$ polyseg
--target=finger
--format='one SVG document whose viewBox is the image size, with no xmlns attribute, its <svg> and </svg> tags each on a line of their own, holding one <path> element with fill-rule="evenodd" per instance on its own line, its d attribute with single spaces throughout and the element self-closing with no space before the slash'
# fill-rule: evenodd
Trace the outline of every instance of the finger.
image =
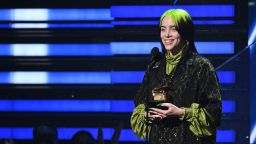
<svg viewBox="0 0 256 144">
<path fill-rule="evenodd" d="M 152 114 L 157 115 L 158 115 L 163 118 L 167 116 L 161 113 L 159 113 L 155 111 L 150 111 Z"/>
<path fill-rule="evenodd" d="M 150 108 L 151 111 L 153 111 L 163 114 L 167 113 L 166 112 L 166 110 L 162 110 L 157 108 Z"/>
<path fill-rule="evenodd" d="M 163 106 L 167 107 L 174 106 L 173 104 L 169 103 L 163 103 L 159 104 L 159 106 Z"/>
<path fill-rule="evenodd" d="M 160 120 L 161 118 L 161 116 L 157 115 L 153 115 L 152 118 L 154 120 Z"/>
<path fill-rule="evenodd" d="M 149 119 L 150 118 L 154 118 L 158 116 L 156 115 L 160 116 L 160 114 L 156 112 L 152 111 L 149 111 L 148 114 Z M 146 115 L 145 116 L 146 118 Z"/>
<path fill-rule="evenodd" d="M 145 112 L 144 115 L 145 120 L 152 121 L 154 120 L 154 117 L 151 115 L 150 115 L 149 111 L 147 116 L 147 112 Z"/>
<path fill-rule="evenodd" d="M 148 111 L 144 113 L 144 116 L 145 118 L 150 117 L 148 118 L 152 117 L 150 113 L 150 111 Z"/>
</svg>

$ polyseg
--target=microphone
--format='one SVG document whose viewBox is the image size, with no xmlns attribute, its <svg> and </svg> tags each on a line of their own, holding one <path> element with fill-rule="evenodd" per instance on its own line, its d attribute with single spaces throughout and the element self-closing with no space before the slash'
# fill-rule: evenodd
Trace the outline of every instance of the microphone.
<svg viewBox="0 0 256 144">
<path fill-rule="evenodd" d="M 153 49 L 152 47 L 151 54 L 151 62 L 153 63 L 157 62 L 161 60 L 162 56 L 161 52 L 160 52 L 158 47 L 154 47 Z"/>
<path fill-rule="evenodd" d="M 147 67 L 147 74 L 148 72 L 147 76 L 148 80 L 147 83 L 149 87 L 150 85 L 150 81 L 149 72 L 154 69 L 158 68 L 161 65 L 157 62 L 161 60 L 162 56 L 161 51 L 160 53 L 158 47 L 153 47 L 151 50 L 150 59 L 151 61 Z M 148 88 L 147 92 L 146 103 L 146 112 L 147 110 L 146 117 L 147 122 L 148 124 L 149 111 L 149 103 L 150 99 L 149 97 L 151 92 L 149 88 Z M 148 134 L 149 128 L 148 130 L 148 125 L 146 127 L 146 144 L 148 144 L 148 140 L 149 138 Z"/>
<path fill-rule="evenodd" d="M 159 67 L 159 63 L 156 63 L 161 60 L 162 56 L 161 52 L 159 51 L 158 47 L 154 47 L 153 49 L 152 47 L 150 58 L 151 56 L 151 61 L 149 65 L 148 66 L 148 71 L 156 68 Z"/>
</svg>

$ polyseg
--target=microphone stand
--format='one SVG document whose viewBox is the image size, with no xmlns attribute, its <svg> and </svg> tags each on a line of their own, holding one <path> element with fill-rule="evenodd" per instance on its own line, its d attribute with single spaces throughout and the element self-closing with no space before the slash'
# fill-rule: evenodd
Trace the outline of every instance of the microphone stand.
<svg viewBox="0 0 256 144">
<path fill-rule="evenodd" d="M 146 144 L 149 144 L 149 133 L 148 135 L 149 129 L 149 125 L 148 127 L 149 121 L 149 106 L 148 108 L 149 103 L 149 99 L 150 89 L 149 90 L 150 84 L 150 76 L 149 78 L 150 67 L 152 64 L 151 62 L 147 67 L 147 72 L 148 84 L 147 82 L 148 88 L 147 86 L 148 89 L 147 90 L 146 105 L 146 109 L 145 107 L 146 111 Z"/>
<path fill-rule="evenodd" d="M 146 108 L 145 106 L 146 114 L 146 144 L 149 144 L 149 125 L 148 127 L 149 123 L 149 105 L 151 92 L 150 91 L 150 75 L 149 77 L 150 70 L 154 68 L 155 67 L 153 67 L 155 63 L 156 65 L 156 62 L 160 60 L 161 56 L 158 48 L 156 47 L 154 47 L 151 51 L 151 61 L 147 66 L 147 78 L 148 80 L 147 85 L 148 85 L 146 100 Z"/>
<path fill-rule="evenodd" d="M 146 109 L 145 107 L 146 111 L 146 144 L 149 144 L 149 125 L 148 127 L 149 123 L 149 108 L 148 104 L 149 106 L 150 87 L 150 77 L 149 75 L 150 69 L 153 65 L 155 63 L 154 59 L 149 65 L 148 63 L 147 70 L 147 74 L 148 84 L 147 82 L 148 87 L 147 91 L 146 104 Z"/>
</svg>

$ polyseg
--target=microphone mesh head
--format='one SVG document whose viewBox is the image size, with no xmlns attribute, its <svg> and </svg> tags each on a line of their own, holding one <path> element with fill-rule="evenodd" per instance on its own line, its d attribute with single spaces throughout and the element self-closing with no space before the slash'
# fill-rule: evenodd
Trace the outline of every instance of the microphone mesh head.
<svg viewBox="0 0 256 144">
<path fill-rule="evenodd" d="M 151 61 L 159 61 L 160 60 L 162 55 L 161 54 L 159 51 L 160 50 L 156 47 L 154 47 L 153 49 L 152 47 L 151 54 Z"/>
</svg>

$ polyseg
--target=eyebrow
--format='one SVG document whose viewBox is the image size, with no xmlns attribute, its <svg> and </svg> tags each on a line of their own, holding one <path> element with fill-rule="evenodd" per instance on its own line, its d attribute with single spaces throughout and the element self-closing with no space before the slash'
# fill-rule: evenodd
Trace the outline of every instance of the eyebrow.
<svg viewBox="0 0 256 144">
<path fill-rule="evenodd" d="M 170 28 L 176 28 L 176 26 L 170 26 Z M 161 28 L 164 27 L 165 28 L 169 26 L 163 26 L 162 24 Z"/>
</svg>

